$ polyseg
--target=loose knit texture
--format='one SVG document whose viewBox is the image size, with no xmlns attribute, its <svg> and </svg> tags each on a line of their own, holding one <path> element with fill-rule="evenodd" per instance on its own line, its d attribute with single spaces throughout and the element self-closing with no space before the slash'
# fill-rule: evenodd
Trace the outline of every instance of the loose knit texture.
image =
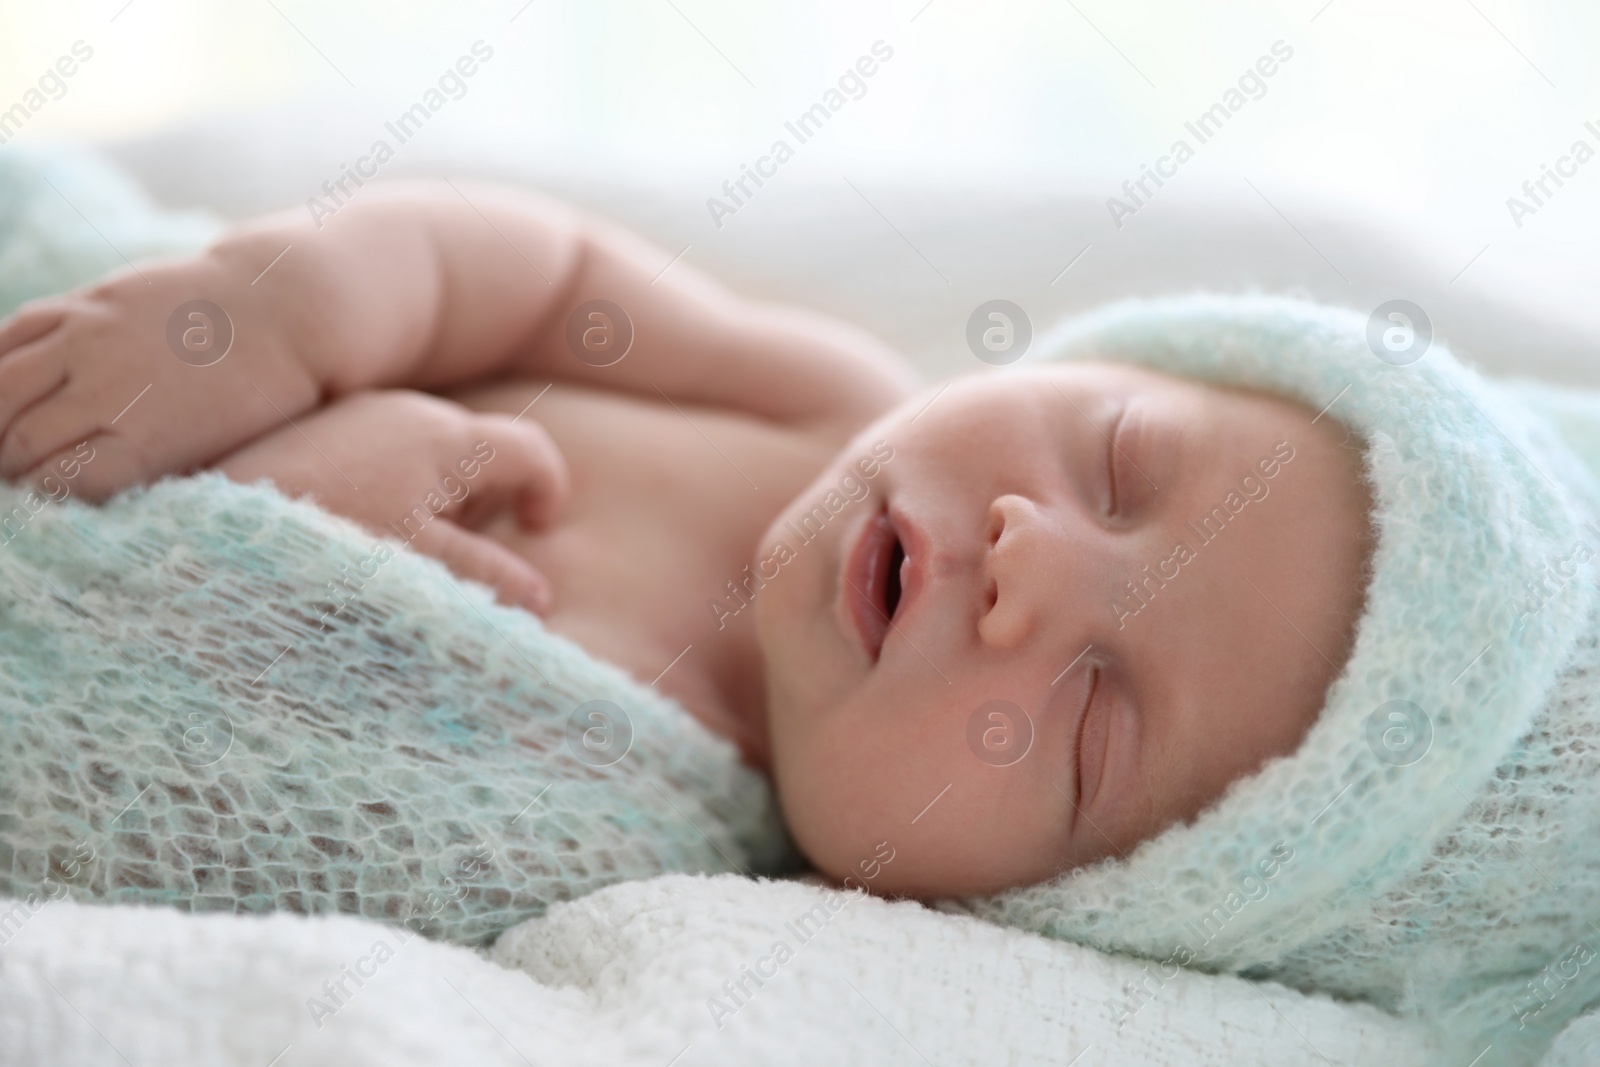
<svg viewBox="0 0 1600 1067">
<path fill-rule="evenodd" d="M 1600 992 L 1600 944 L 1600 652 L 1597 648 L 1597 482 L 1579 452 L 1600 428 L 1600 403 L 1486 382 L 1437 344 L 1416 364 L 1395 367 L 1376 358 L 1365 342 L 1365 318 L 1356 313 L 1267 297 L 1195 297 L 1123 304 L 1067 324 L 1040 344 L 1052 356 L 1126 361 L 1201 380 L 1283 394 L 1338 419 L 1360 436 L 1378 538 L 1353 651 L 1300 749 L 1238 782 L 1190 824 L 1172 827 L 1131 851 L 1041 885 L 939 906 L 1081 943 L 1366 1000 L 1391 1010 L 1448 1019 L 1465 1044 L 1494 1042 L 1482 1063 L 1523 1062 Z"/>
</svg>

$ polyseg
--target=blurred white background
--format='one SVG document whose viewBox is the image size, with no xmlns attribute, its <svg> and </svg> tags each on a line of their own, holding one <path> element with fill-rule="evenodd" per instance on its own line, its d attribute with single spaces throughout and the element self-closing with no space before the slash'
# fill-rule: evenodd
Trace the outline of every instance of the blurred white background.
<svg viewBox="0 0 1600 1067">
<path fill-rule="evenodd" d="M 692 262 L 781 198 L 764 193 L 724 229 L 711 228 L 701 200 L 755 159 L 877 39 L 895 55 L 781 173 L 780 183 L 963 183 L 1003 198 L 1009 188 L 1074 190 L 1084 238 L 1064 236 L 1056 253 L 1062 265 L 1089 240 L 1110 244 L 1212 195 L 1252 208 L 1309 257 L 1307 246 L 1350 282 L 1309 219 L 1330 213 L 1388 237 L 1442 287 L 1516 291 L 1522 306 L 1595 324 L 1600 159 L 1586 165 L 1518 228 L 1505 202 L 1581 137 L 1600 150 L 1595 56 L 1600 54 L 1600 6 L 1580 0 L 1315 0 L 1194 3 L 1183 0 L 817 0 L 753 3 L 715 0 L 0 0 L 0 109 L 11 106 L 79 39 L 95 50 L 63 94 L 33 115 L 16 139 L 137 137 L 195 121 L 226 124 L 264 109 L 313 127 L 321 114 L 357 117 L 329 133 L 350 162 L 480 37 L 496 54 L 419 137 L 435 145 L 462 144 L 646 185 L 659 173 L 704 174 L 679 200 L 702 221 Z M 1280 39 L 1294 56 L 1121 232 L 1102 202 L 1159 155 Z"/>
</svg>

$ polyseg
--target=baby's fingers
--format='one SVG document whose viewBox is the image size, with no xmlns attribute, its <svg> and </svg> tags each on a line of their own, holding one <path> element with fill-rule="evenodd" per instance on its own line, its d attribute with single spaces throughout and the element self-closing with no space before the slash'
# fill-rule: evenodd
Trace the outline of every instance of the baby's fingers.
<svg viewBox="0 0 1600 1067">
<path fill-rule="evenodd" d="M 25 305 L 8 318 L 0 321 L 0 355 L 39 339 L 54 330 L 67 316 L 67 308 L 61 303 L 47 302 Z"/>
<path fill-rule="evenodd" d="M 531 529 L 543 528 L 559 515 L 569 493 L 569 473 L 564 457 L 549 434 L 537 422 L 494 414 L 480 414 L 473 418 L 480 439 L 474 450 L 482 466 L 473 492 L 482 492 L 488 499 L 513 503 L 520 523 Z"/>
<path fill-rule="evenodd" d="M 64 493 L 89 502 L 101 502 L 128 486 L 142 484 L 149 480 L 150 464 L 135 444 L 116 434 L 100 432 L 58 450 L 17 478 L 21 482 L 54 493 Z"/>
<path fill-rule="evenodd" d="M 441 517 L 427 523 L 410 543 L 416 549 L 441 561 L 456 577 L 480 582 L 495 590 L 498 602 L 511 606 L 520 606 L 539 616 L 547 616 L 552 604 L 552 591 L 548 580 L 536 567 L 501 544 L 483 535 L 462 528 L 451 521 Z"/>
<path fill-rule="evenodd" d="M 25 443 L 19 443 L 14 432 L 18 419 L 26 412 L 61 388 L 67 382 L 67 370 L 64 362 L 42 347 L 37 347 L 0 357 L 0 477 L 9 477 L 37 463 L 42 457 L 42 452 L 29 455 Z"/>
</svg>

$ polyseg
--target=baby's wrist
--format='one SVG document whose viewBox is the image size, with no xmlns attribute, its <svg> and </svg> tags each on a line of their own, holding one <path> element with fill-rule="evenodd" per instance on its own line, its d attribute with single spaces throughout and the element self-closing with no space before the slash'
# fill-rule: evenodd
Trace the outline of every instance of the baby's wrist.
<svg viewBox="0 0 1600 1067">
<path fill-rule="evenodd" d="M 304 223 L 268 219 L 235 231 L 213 245 L 206 255 L 231 276 L 229 283 L 260 329 L 262 341 L 292 367 L 312 377 L 324 401 L 369 389 L 405 385 L 431 329 L 427 320 L 433 302 L 425 286 L 432 259 L 413 260 L 402 242 L 399 255 L 391 244 L 373 237 L 383 220 L 363 220 L 353 210 L 348 225 L 319 231 Z"/>
<path fill-rule="evenodd" d="M 197 267 L 212 275 L 222 296 L 218 302 L 233 320 L 233 327 L 241 341 L 247 341 L 257 362 L 267 371 L 280 369 L 296 377 L 309 376 L 325 394 L 330 376 L 323 353 L 327 347 L 316 336 L 318 328 L 317 298 L 307 272 L 307 258 L 296 235 L 285 228 L 255 228 L 233 232 L 218 240 L 203 253 Z"/>
</svg>

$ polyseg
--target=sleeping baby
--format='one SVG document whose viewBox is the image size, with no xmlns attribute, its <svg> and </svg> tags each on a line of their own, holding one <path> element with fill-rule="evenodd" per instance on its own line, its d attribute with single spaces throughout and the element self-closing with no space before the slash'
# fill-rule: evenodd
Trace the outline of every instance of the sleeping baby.
<svg viewBox="0 0 1600 1067">
<path fill-rule="evenodd" d="M 1593 597 L 1588 570 L 1518 617 L 1506 591 L 1579 536 L 1593 477 L 1559 436 L 1594 413 L 1535 391 L 1500 398 L 1440 349 L 1415 366 L 1375 358 L 1358 316 L 1286 301 L 1202 299 L 1126 307 L 1070 324 L 1037 346 L 1064 357 L 917 390 L 895 356 L 862 332 L 815 315 L 740 299 L 627 234 L 534 195 L 482 187 L 374 190 L 319 228 L 292 214 L 241 225 L 198 257 L 116 274 L 81 292 L 30 303 L 0 326 L 0 477 L 39 480 L 86 441 L 95 453 L 73 488 L 92 499 L 169 474 L 211 467 L 242 483 L 263 480 L 421 551 L 667 694 L 771 778 L 793 838 L 819 872 L 840 879 L 892 841 L 871 888 L 1153 960 L 1260 975 L 1420 1013 L 1470 1001 L 1495 1026 L 1517 1018 L 1495 1006 L 1564 952 L 1600 911 L 1565 882 L 1521 924 L 1488 859 L 1506 825 L 1526 816 L 1540 707 L 1570 664 Z M 1551 879 L 1589 870 L 1572 846 L 1594 815 L 1552 825 L 1542 807 Z M 189 331 L 226 333 L 223 356 L 175 359 Z M 1583 1007 L 1585 975 L 1541 1024 Z M 1499 422 L 1538 410 L 1543 436 Z"/>
</svg>

